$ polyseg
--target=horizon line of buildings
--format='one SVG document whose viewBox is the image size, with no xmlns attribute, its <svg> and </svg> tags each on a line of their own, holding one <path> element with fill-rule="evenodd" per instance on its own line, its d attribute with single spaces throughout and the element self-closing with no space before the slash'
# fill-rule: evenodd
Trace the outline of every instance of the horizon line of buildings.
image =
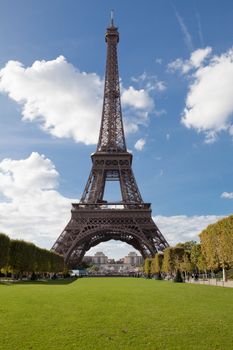
<svg viewBox="0 0 233 350">
<path fill-rule="evenodd" d="M 91 263 L 96 265 L 111 264 L 121 264 L 135 266 L 141 266 L 144 260 L 142 256 L 137 254 L 136 252 L 129 252 L 128 255 L 123 258 L 117 260 L 110 258 L 109 258 L 102 252 L 96 252 L 94 256 L 84 256 L 83 261 L 87 263 L 87 264 L 91 264 Z"/>
</svg>

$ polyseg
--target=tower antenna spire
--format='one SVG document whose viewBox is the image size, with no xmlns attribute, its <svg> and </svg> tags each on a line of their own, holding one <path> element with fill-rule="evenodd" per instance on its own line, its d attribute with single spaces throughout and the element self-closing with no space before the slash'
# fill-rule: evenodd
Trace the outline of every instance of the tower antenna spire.
<svg viewBox="0 0 233 350">
<path fill-rule="evenodd" d="M 114 10 L 112 9 L 110 13 L 111 17 L 111 27 L 114 27 Z"/>
</svg>

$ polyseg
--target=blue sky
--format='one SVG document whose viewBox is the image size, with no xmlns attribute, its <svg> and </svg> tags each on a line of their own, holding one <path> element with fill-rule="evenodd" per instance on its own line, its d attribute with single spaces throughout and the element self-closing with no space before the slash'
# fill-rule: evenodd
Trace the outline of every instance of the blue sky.
<svg viewBox="0 0 233 350">
<path fill-rule="evenodd" d="M 233 195 L 232 174 L 233 129 L 232 125 L 233 107 L 233 67 L 232 38 L 233 6 L 232 1 L 139 1 L 23 1 L 0 1 L 0 43 L 1 47 L 0 66 L 1 71 L 0 86 L 0 230 L 16 238 L 24 238 L 49 248 L 70 218 L 70 201 L 80 198 L 91 167 L 90 154 L 95 150 L 100 120 L 106 52 L 104 36 L 112 8 L 115 12 L 115 20 L 120 32 L 120 41 L 118 50 L 123 109 L 128 149 L 133 151 L 134 158 L 133 167 L 138 184 L 145 202 L 151 202 L 156 223 L 170 243 L 196 238 L 198 233 L 207 225 L 220 217 L 232 213 Z M 115 257 L 122 256 L 132 249 L 120 243 L 109 242 L 95 248 Z"/>
</svg>

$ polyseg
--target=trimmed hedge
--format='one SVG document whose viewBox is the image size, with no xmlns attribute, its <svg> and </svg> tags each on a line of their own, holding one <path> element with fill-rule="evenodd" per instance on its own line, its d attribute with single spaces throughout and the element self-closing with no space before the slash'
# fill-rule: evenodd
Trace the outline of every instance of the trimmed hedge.
<svg viewBox="0 0 233 350">
<path fill-rule="evenodd" d="M 10 243 L 10 238 L 6 235 L 2 233 L 0 233 L 0 269 L 6 266 L 8 262 L 9 257 Z"/>
<path fill-rule="evenodd" d="M 64 260 L 63 256 L 45 249 L 41 249 L 32 243 L 21 240 L 10 240 L 8 236 L 0 234 L 0 268 L 7 268 L 15 273 L 23 274 L 24 273 L 54 273 L 63 272 L 65 267 L 64 264 Z"/>
</svg>

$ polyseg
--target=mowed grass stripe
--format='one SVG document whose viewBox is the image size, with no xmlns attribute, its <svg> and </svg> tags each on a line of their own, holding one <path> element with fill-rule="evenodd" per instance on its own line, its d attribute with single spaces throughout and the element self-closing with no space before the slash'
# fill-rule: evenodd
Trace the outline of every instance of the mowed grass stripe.
<svg viewBox="0 0 233 350">
<path fill-rule="evenodd" d="M 0 285 L 0 349 L 15 349 L 19 350 L 34 349 L 77 349 L 81 350 L 118 349 L 126 350 L 130 349 L 151 350 L 186 349 L 210 350 L 217 349 L 227 350 L 233 348 L 233 289 L 189 284 L 177 284 L 169 282 L 130 278 L 83 278 L 69 284 L 39 284 L 35 283 L 29 284 Z"/>
</svg>

